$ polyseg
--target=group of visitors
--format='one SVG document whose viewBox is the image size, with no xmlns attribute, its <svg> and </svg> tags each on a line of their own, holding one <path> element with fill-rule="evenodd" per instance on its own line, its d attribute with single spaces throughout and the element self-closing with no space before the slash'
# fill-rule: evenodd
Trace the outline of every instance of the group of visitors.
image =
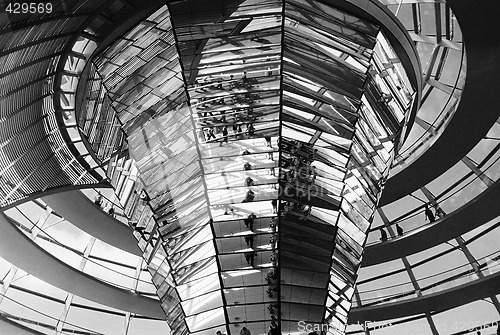
<svg viewBox="0 0 500 335">
<path fill-rule="evenodd" d="M 387 241 L 388 237 L 388 236 L 383 227 L 380 227 L 379 229 L 381 236 L 380 235 L 380 240 L 383 242 Z M 398 236 L 403 236 L 404 232 L 403 228 L 397 223 L 396 222 L 395 226 Z"/>
<path fill-rule="evenodd" d="M 102 194 L 98 190 L 98 192 L 94 199 L 94 203 L 100 207 L 103 208 L 104 211 L 113 217 L 114 217 L 115 213 L 115 211 L 114 204 L 111 202 L 104 203 L 104 199 Z"/>
<path fill-rule="evenodd" d="M 255 94 L 247 90 L 235 92 L 235 89 L 248 89 L 253 86 L 245 70 L 241 75 L 236 77 L 231 74 L 226 82 L 222 78 L 217 78 L 213 76 L 204 77 L 202 80 L 196 80 L 196 88 L 195 92 L 199 93 L 196 98 L 191 101 L 191 105 L 196 108 L 201 128 L 198 135 L 201 142 L 207 142 L 211 141 L 218 142 L 220 147 L 224 143 L 228 143 L 228 137 L 233 135 L 235 139 L 251 138 L 255 133 L 255 128 L 253 122 L 255 122 L 257 113 L 254 112 L 252 105 L 256 97 Z M 241 129 L 246 124 L 246 130 Z M 228 132 L 232 128 L 232 135 Z"/>
<path fill-rule="evenodd" d="M 426 203 L 424 206 L 424 211 L 425 219 L 430 221 L 430 223 L 434 222 L 437 218 L 441 218 L 445 216 L 445 215 L 442 209 L 437 205 L 432 206 L 434 209 L 434 213 L 429 206 L 430 205 Z M 380 234 L 380 241 L 384 242 L 387 241 L 388 237 L 387 233 L 382 226 L 379 228 Z M 396 222 L 395 226 L 398 236 L 403 236 L 404 232 L 403 228 L 399 226 Z"/>
</svg>

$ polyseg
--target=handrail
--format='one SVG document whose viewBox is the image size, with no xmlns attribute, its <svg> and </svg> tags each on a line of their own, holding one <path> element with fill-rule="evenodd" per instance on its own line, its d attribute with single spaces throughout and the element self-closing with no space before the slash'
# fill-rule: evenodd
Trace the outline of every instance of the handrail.
<svg viewBox="0 0 500 335">
<path fill-rule="evenodd" d="M 10 301 L 37 314 L 41 315 L 45 318 L 47 318 L 55 321 L 56 323 L 60 320 L 36 309 L 30 307 L 20 302 L 9 297 L 5 294 L 0 293 L 1 297 Z M 103 333 L 97 332 L 81 326 L 65 321 L 65 324 L 88 332 L 88 334 L 97 335 L 106 335 Z M 18 317 L 12 314 L 6 312 L 0 309 L 0 315 L 8 319 L 15 317 L 20 320 L 25 320 L 33 322 L 34 320 Z M 45 323 L 40 322 L 35 320 L 35 324 L 45 328 L 50 328 L 56 331 L 56 326 L 51 326 Z M 60 331 L 61 334 L 67 334 L 69 335 L 75 332 L 70 333 L 65 331 Z M 77 332 L 80 333 L 82 332 Z"/>
<path fill-rule="evenodd" d="M 48 241 L 77 255 L 79 257 L 84 258 L 73 249 L 60 242 L 42 229 L 35 223 L 30 220 L 24 213 L 18 209 L 25 218 L 38 229 L 51 239 Z M 122 276 L 150 285 L 153 283 L 141 279 L 133 277 L 115 270 L 96 262 L 89 258 L 87 258 L 87 262 L 88 261 L 105 269 Z M 87 273 L 86 274 L 95 279 L 123 289 L 130 290 L 130 287 L 126 287 L 113 282 L 111 282 L 103 278 L 96 277 Z M 9 216 L 5 213 L 11 222 L 15 225 L 21 230 L 31 232 L 31 229 L 25 226 L 21 223 Z M 152 295 L 146 292 L 135 291 L 139 294 L 144 295 Z"/>
<path fill-rule="evenodd" d="M 456 110 L 456 106 L 461 99 L 457 99 L 453 104 L 448 107 L 455 92 L 458 89 L 462 90 L 464 87 L 458 88 L 459 81 L 462 76 L 462 72 L 464 69 L 464 64 L 466 60 L 465 55 L 465 49 L 462 49 L 460 66 L 458 71 L 459 75 L 458 75 L 447 100 L 442 109 L 435 119 L 429 126 L 432 127 L 439 122 L 439 124 L 433 129 L 439 129 L 443 126 L 446 121 L 450 120 Z M 400 166 L 404 163 L 407 163 L 407 160 L 416 156 L 418 149 L 423 147 L 425 143 L 432 139 L 436 139 L 439 137 L 431 132 L 426 131 L 421 134 L 414 142 L 403 150 L 399 152 L 395 159 L 395 164 L 392 166 Z M 403 168 L 396 172 L 401 172 L 404 168 Z M 443 119 L 439 118 L 444 114 Z M 407 155 L 403 155 L 409 151 L 410 151 Z M 427 137 L 424 139 L 425 135 Z"/>
<path fill-rule="evenodd" d="M 418 290 L 415 289 L 396 293 L 379 296 L 375 298 L 361 299 L 362 306 L 373 305 L 382 302 L 392 302 L 400 297 L 405 297 L 419 291 L 421 292 L 436 288 L 438 286 L 449 283 L 455 280 L 465 278 L 469 276 L 477 275 L 470 263 L 464 263 L 464 264 L 435 274 L 424 277 L 418 279 L 419 282 L 432 278 L 435 278 L 443 274 L 449 273 L 465 267 L 470 268 L 468 270 L 425 287 L 422 287 Z M 477 259 L 477 262 L 484 260 L 487 262 L 479 265 L 482 274 L 486 265 L 488 270 L 489 268 L 490 274 L 500 270 L 500 262 L 497 261 L 500 259 L 500 251 L 496 251 Z M 407 285 L 413 285 L 413 281 L 408 281 L 406 282 L 400 283 L 380 288 L 359 291 L 360 296 L 365 293 L 375 292 L 379 292 L 385 289 L 397 288 L 398 287 L 403 287 Z M 490 259 L 497 262 L 492 266 L 488 266 L 487 260 Z M 492 256 L 497 255 L 496 258 Z"/>
<path fill-rule="evenodd" d="M 87 195 L 85 191 L 91 192 L 95 194 L 96 195 L 100 193 L 103 199 L 103 200 L 107 201 L 108 204 L 112 204 L 115 210 L 113 217 L 117 219 L 119 221 L 127 225 L 128 225 L 129 218 L 128 218 L 124 212 L 124 208 L 122 204 L 118 201 L 114 201 L 105 196 L 101 191 L 95 188 L 90 189 L 90 188 L 87 189 L 81 190 L 79 191 L 93 202 L 94 202 L 94 199 Z M 106 206 L 102 205 L 103 206 L 99 206 L 103 212 Z M 122 218 L 126 221 L 124 221 L 119 218 Z"/>
<path fill-rule="evenodd" d="M 379 228 L 384 227 L 382 228 L 392 227 L 396 225 L 411 219 L 425 212 L 416 212 L 419 210 L 425 208 L 425 204 L 419 207 L 415 208 L 406 213 L 410 213 L 415 210 L 415 213 L 401 219 L 402 215 L 396 220 L 392 222 L 388 225 L 381 226 L 374 228 L 370 229 L 369 233 L 375 233 Z M 443 204 L 447 200 L 461 191 L 470 185 L 474 182 L 480 180 L 481 176 L 476 175 L 474 178 L 464 184 L 454 192 L 441 199 L 438 201 L 436 201 L 438 205 Z M 405 230 L 404 234 L 419 230 L 423 227 L 429 226 L 435 224 L 435 222 L 439 220 L 439 217 L 433 222 L 429 222 L 411 229 Z M 500 159 L 500 155 L 492 162 L 489 165 L 483 172 L 483 174 L 496 164 Z M 365 244 L 366 246 L 370 246 L 386 242 L 378 241 L 373 241 Z M 387 241 L 401 237 L 396 235 L 397 236 L 388 236 Z M 466 178 L 474 173 L 472 172 L 464 177 Z M 456 210 L 462 207 L 458 207 Z"/>
</svg>

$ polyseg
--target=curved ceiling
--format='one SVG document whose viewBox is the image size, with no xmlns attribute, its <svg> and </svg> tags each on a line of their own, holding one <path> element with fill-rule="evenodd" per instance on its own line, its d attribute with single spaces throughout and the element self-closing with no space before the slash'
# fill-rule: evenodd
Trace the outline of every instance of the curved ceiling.
<svg viewBox="0 0 500 335">
<path fill-rule="evenodd" d="M 110 17 L 99 15 L 95 10 L 101 1 L 87 2 L 83 5 L 71 7 L 72 14 L 62 11 L 35 22 L 26 21 L 26 16 L 11 16 L 3 22 L 8 22 L 0 31 L 4 38 L 0 55 L 0 63 L 3 67 L 0 79 L 3 89 L 0 94 L 0 126 L 3 155 L 0 168 L 4 177 L 2 185 L 5 192 L 1 194 L 4 205 L 10 205 L 32 193 L 75 183 L 93 184 L 101 181 L 94 175 L 88 175 L 84 172 L 88 167 L 74 159 L 75 151 L 57 134 L 55 114 L 61 112 L 50 108 L 47 99 L 53 90 L 52 81 L 54 77 L 53 62 L 61 57 L 78 34 L 91 19 L 101 16 L 102 21 L 108 21 Z M 500 23 L 495 16 L 500 10 L 500 4 L 495 1 L 484 1 L 472 4 L 464 1 L 450 0 L 450 4 L 461 25 L 467 49 L 468 64 L 466 86 L 459 106 L 452 120 L 434 145 L 404 170 L 389 179 L 380 202 L 384 206 L 421 187 L 446 171 L 469 152 L 488 131 L 500 115 L 496 106 L 496 93 L 493 87 L 500 87 L 500 41 L 491 31 L 500 31 Z M 27 154 L 36 150 L 44 154 L 38 160 L 30 160 Z M 12 43 L 36 35 L 37 43 L 28 42 L 16 45 Z M 32 101 L 13 103 L 21 93 Z M 416 233 L 402 239 L 425 238 L 423 234 Z M 26 144 L 26 150 L 21 150 L 15 146 L 17 142 Z M 385 253 L 386 245 L 375 246 Z M 37 33 L 34 27 L 45 27 Z M 31 171 L 24 176 L 18 171 Z M 27 186 L 18 187 L 24 181 Z M 454 219 L 452 215 L 445 220 Z"/>
<path fill-rule="evenodd" d="M 447 126 L 445 131 L 432 146 L 402 171 L 389 179 L 378 206 L 384 206 L 414 191 L 438 177 L 445 172 L 461 159 L 487 134 L 491 127 L 499 118 L 497 93 L 491 88 L 500 86 L 500 39 L 490 32 L 500 31 L 500 22 L 495 19 L 495 14 L 500 8 L 500 3 L 493 1 L 484 1 L 473 5 L 467 2 L 459 1 L 447 1 L 457 18 L 462 30 L 467 54 L 467 77 L 464 90 L 458 107 L 452 119 Z"/>
</svg>

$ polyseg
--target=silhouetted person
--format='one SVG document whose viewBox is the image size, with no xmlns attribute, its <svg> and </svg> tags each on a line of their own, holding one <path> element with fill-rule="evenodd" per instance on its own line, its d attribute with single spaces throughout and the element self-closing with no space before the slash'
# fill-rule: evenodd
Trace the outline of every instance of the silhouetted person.
<svg viewBox="0 0 500 335">
<path fill-rule="evenodd" d="M 249 252 L 247 252 L 244 254 L 247 264 L 252 265 L 250 266 L 254 267 L 254 263 L 255 257 L 257 253 L 253 251 Z"/>
<path fill-rule="evenodd" d="M 216 136 L 215 136 L 213 128 L 210 128 L 208 132 L 208 136 L 207 141 L 208 141 L 213 138 L 214 139 L 216 139 Z"/>
<path fill-rule="evenodd" d="M 403 228 L 401 228 L 397 223 L 396 225 L 396 229 L 399 236 L 403 236 L 404 232 Z"/>
<path fill-rule="evenodd" d="M 110 205 L 109 209 L 108 210 L 108 214 L 114 217 L 115 210 L 113 205 Z"/>
<path fill-rule="evenodd" d="M 254 201 L 255 195 L 255 194 L 252 190 L 248 190 L 246 194 L 245 199 L 241 202 L 250 202 Z"/>
<path fill-rule="evenodd" d="M 248 163 L 248 162 L 244 164 L 244 169 L 245 171 L 250 170 L 251 170 L 252 167 L 250 163 Z"/>
<path fill-rule="evenodd" d="M 249 215 L 244 221 L 245 226 L 249 228 L 251 230 L 253 230 L 253 226 L 254 220 L 256 217 L 253 213 Z"/>
<path fill-rule="evenodd" d="M 435 216 L 431 209 L 429 208 L 427 204 L 425 206 L 425 215 L 427 220 L 428 218 L 431 223 L 435 221 Z"/>
<path fill-rule="evenodd" d="M 381 226 L 380 231 L 381 236 L 380 239 L 382 242 L 387 241 L 387 234 L 383 228 Z"/>
<path fill-rule="evenodd" d="M 255 128 L 254 128 L 253 124 L 250 123 L 248 126 L 248 128 L 247 128 L 249 136 L 253 136 L 255 132 Z"/>
<path fill-rule="evenodd" d="M 221 147 L 222 145 L 222 143 L 227 143 L 228 141 L 228 132 L 227 127 L 224 127 L 222 131 L 223 139 L 220 144 Z"/>
<path fill-rule="evenodd" d="M 247 177 L 245 180 L 245 186 L 253 186 L 254 184 L 254 182 L 252 178 L 251 177 Z"/>
<path fill-rule="evenodd" d="M 270 222 L 270 225 L 269 225 L 272 231 L 275 232 L 276 230 L 276 228 L 277 220 L 273 217 Z"/>
<path fill-rule="evenodd" d="M 251 334 L 250 330 L 245 327 L 243 327 L 240 331 L 240 335 L 251 335 Z"/>
<path fill-rule="evenodd" d="M 277 325 L 275 321 L 272 321 L 270 326 L 269 329 L 268 335 L 279 335 L 278 325 Z"/>
<path fill-rule="evenodd" d="M 244 219 L 244 223 L 246 227 L 247 227 L 251 230 L 252 230 L 251 225 L 251 220 L 249 218 L 245 218 L 247 219 Z"/>
<path fill-rule="evenodd" d="M 244 150 L 242 154 L 243 155 L 249 155 L 252 153 L 250 151 L 246 150 Z"/>
<path fill-rule="evenodd" d="M 267 143 L 267 147 L 272 147 L 271 142 L 271 137 L 265 137 L 265 139 Z"/>
<path fill-rule="evenodd" d="M 98 192 L 94 200 L 94 203 L 99 206 L 103 205 L 102 204 L 103 197 L 101 193 L 99 192 Z"/>
<path fill-rule="evenodd" d="M 243 239 L 245 239 L 245 243 L 251 248 L 253 248 L 254 235 L 248 235 Z"/>
<path fill-rule="evenodd" d="M 276 214 L 277 212 L 277 199 L 272 199 L 271 201 L 273 210 L 273 214 Z"/>
</svg>

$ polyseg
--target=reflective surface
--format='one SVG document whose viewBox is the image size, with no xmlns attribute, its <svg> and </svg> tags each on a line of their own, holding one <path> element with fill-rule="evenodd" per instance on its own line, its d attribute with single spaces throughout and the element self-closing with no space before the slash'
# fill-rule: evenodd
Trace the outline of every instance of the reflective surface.
<svg viewBox="0 0 500 335">
<path fill-rule="evenodd" d="M 131 156 L 135 160 L 144 189 L 136 191 L 138 202 L 131 212 L 132 222 L 174 334 L 213 334 L 216 330 L 237 334 L 245 327 L 256 333 L 264 333 L 276 326 L 283 332 L 297 331 L 297 322 L 327 323 L 344 328 L 370 220 L 395 151 L 393 143 L 400 135 L 411 107 L 414 91 L 397 56 L 376 25 L 316 1 L 252 1 L 224 8 L 225 18 L 216 13 L 209 15 L 203 5 L 186 13 L 186 4 L 180 2 L 164 7 L 105 51 L 95 63 L 127 133 Z"/>
<path fill-rule="evenodd" d="M 427 63 L 428 73 L 432 73 L 428 81 L 427 90 L 431 91 L 427 99 L 427 104 L 421 110 L 419 114 L 425 122 L 432 123 L 432 111 L 439 102 L 446 107 L 447 95 L 456 97 L 457 93 L 452 93 L 455 85 L 455 80 L 450 69 L 456 63 L 448 61 L 458 58 L 456 55 L 464 51 L 456 48 L 461 46 L 461 36 L 453 16 L 450 12 L 447 4 L 443 2 L 429 3 L 420 3 L 416 1 L 404 1 L 389 0 L 385 1 L 396 14 L 409 30 L 415 32 L 412 36 L 418 46 L 423 65 Z M 460 208 L 478 194 L 487 188 L 489 182 L 487 176 L 496 180 L 499 170 L 494 168 L 498 163 L 496 142 L 498 141 L 498 132 L 493 129 L 490 134 L 477 145 L 464 159 L 446 173 L 426 187 L 436 195 L 436 201 L 444 201 L 438 205 L 447 213 Z M 411 265 L 422 285 L 424 293 L 428 292 L 429 282 L 433 278 L 428 278 L 429 273 L 432 273 L 437 266 L 444 272 L 437 277 L 444 277 L 443 281 L 448 281 L 454 274 L 447 279 L 445 269 L 452 269 L 458 264 L 463 264 L 463 252 L 452 246 L 441 245 L 410 257 Z M 414 198 L 425 199 L 425 195 L 421 191 L 417 191 L 408 197 L 383 210 L 392 222 L 400 220 L 402 214 L 405 221 L 401 223 L 406 233 L 410 229 L 427 223 L 421 210 L 421 201 Z M 470 249 L 479 259 L 495 250 L 496 243 L 493 238 L 496 233 L 488 233 L 499 226 L 497 222 L 492 222 L 465 235 Z M 484 312 L 488 311 L 489 320 L 494 320 L 499 316 L 494 307 L 489 301 L 479 301 L 471 305 L 465 306 L 445 313 L 433 316 L 437 322 L 452 318 L 467 317 L 470 321 L 478 311 Z M 379 288 L 384 286 L 386 291 L 391 290 L 386 286 L 395 281 L 389 271 L 398 267 L 393 262 L 366 269 L 377 276 L 383 271 L 387 275 L 376 280 Z M 83 313 L 70 313 L 68 321 L 73 321 L 80 325 L 87 324 L 85 320 L 96 320 L 95 315 L 90 317 Z M 11 313 L 8 317 L 44 332 L 49 332 L 48 328 L 44 329 L 40 325 L 35 326 L 27 319 L 15 319 Z M 477 166 L 483 173 L 479 179 L 473 176 L 479 172 L 473 171 L 470 163 L 465 164 L 466 157 L 475 160 Z M 46 58 L 42 56 L 37 63 L 34 59 L 28 66 L 32 69 L 35 62 L 43 67 L 51 67 L 50 62 L 45 62 Z M 113 178 L 121 172 L 122 165 L 110 162 L 109 171 L 115 171 L 119 173 L 113 173 Z M 124 319 L 128 322 L 128 316 L 123 312 L 121 319 L 113 320 L 108 316 L 109 325 L 118 323 L 122 324 Z M 109 333 L 110 329 L 95 327 L 95 323 L 89 324 L 89 329 L 95 332 Z M 15 285 L 10 287 L 12 298 L 18 301 L 27 301 L 23 297 L 11 291 L 18 289 Z M 436 124 L 434 128 L 428 129 L 424 127 L 425 135 L 432 135 L 436 133 L 435 128 L 444 129 L 440 124 Z M 64 293 L 56 294 L 52 290 L 47 294 L 57 296 L 59 304 L 64 305 Z M 452 116 L 453 107 L 444 111 L 438 118 L 445 116 L 445 121 Z M 93 313 L 115 313 L 106 306 L 101 306 L 100 311 Z M 35 320 L 40 320 L 40 315 L 32 314 L 19 314 Z M 92 306 L 96 304 L 74 297 L 77 304 L 84 303 Z M 5 297 L 3 309 L 8 311 L 12 304 Z M 370 290 L 365 287 L 372 283 L 361 281 L 361 290 L 365 292 Z M 32 290 L 31 294 L 45 292 L 40 289 L 40 282 Z M 415 325 L 417 316 L 402 321 Z M 378 240 L 379 235 L 378 231 L 374 231 L 371 235 L 373 241 Z M 45 309 L 55 310 L 49 302 L 42 304 Z M 64 93 L 67 98 L 68 106 L 72 104 L 71 94 Z M 373 329 L 374 333 L 387 333 L 386 329 Z M 402 262 L 398 262 L 399 267 L 397 271 L 405 271 Z M 404 278 L 400 282 L 405 284 L 409 278 L 403 273 Z M 138 318 L 129 318 L 135 323 L 142 320 Z M 441 40 L 432 37 L 437 34 L 442 35 Z M 21 82 L 16 80 L 9 83 L 17 85 Z M 376 215 L 378 225 L 381 221 L 380 216 Z M 140 328 L 139 333 L 145 329 L 136 326 L 135 331 Z M 10 68 L 7 69 L 2 75 L 10 73 Z M 411 205 L 416 211 L 408 212 Z M 28 48 L 30 44 L 25 44 L 20 48 Z M 452 255 L 448 256 L 447 251 L 453 251 Z M 53 27 L 52 22 L 44 25 Z M 58 312 L 53 319 L 57 322 Z M 74 240 L 70 240 L 69 245 L 73 245 Z M 372 296 L 367 298 L 373 303 Z M 131 326 L 128 330 L 129 333 L 133 331 Z M 459 80 L 463 85 L 463 76 Z M 36 57 L 39 53 L 31 53 Z M 411 291 L 410 287 L 404 291 Z M 450 107 L 456 105 L 455 101 Z M 384 299 L 384 294 L 379 298 Z M 109 254 L 103 254 L 107 258 Z M 33 306 L 39 306 L 35 302 Z M 71 323 L 67 322 L 68 328 Z M 421 119 L 419 125 L 423 124 Z M 7 48 L 7 52 L 12 51 Z M 458 90 L 460 85 L 456 85 Z M 5 278 L 10 277 L 10 273 Z M 26 275 L 21 273 L 21 277 Z M 426 52 L 430 55 L 425 56 Z M 131 199 L 135 198 L 132 194 Z"/>
</svg>

